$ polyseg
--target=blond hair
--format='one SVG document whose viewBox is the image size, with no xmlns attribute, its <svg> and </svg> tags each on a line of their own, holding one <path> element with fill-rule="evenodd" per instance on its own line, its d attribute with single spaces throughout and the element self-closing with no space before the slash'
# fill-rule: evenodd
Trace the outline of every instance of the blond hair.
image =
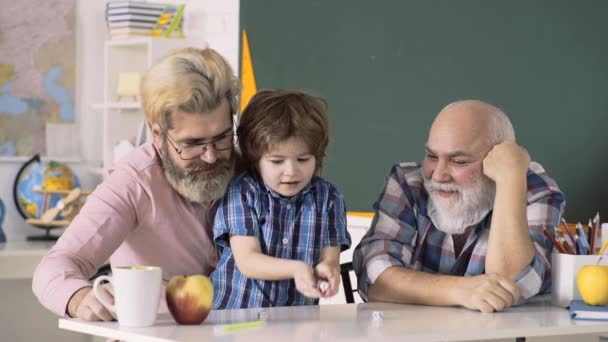
<svg viewBox="0 0 608 342">
<path fill-rule="evenodd" d="M 213 49 L 198 49 L 189 47 L 173 51 L 164 57 L 147 71 L 143 77 L 140 88 L 143 110 L 149 123 L 153 124 L 157 123 L 168 129 L 172 127 L 171 114 L 178 110 L 190 113 L 205 113 L 216 109 L 224 98 L 229 102 L 232 115 L 236 112 L 240 84 L 226 60 Z"/>
<path fill-rule="evenodd" d="M 256 166 L 263 155 L 269 151 L 274 144 L 280 143 L 293 137 L 301 139 L 308 148 L 310 153 L 314 155 L 316 160 L 316 174 L 322 169 L 323 160 L 329 140 L 329 126 L 326 102 L 321 98 L 298 90 L 262 90 L 254 95 L 243 112 L 237 131 L 241 153 L 250 170 L 257 173 Z"/>
</svg>

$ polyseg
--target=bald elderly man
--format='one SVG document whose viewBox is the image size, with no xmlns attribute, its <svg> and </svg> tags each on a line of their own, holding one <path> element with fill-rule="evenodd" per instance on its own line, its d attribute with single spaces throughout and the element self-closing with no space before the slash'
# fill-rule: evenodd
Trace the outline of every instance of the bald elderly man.
<svg viewBox="0 0 608 342">
<path fill-rule="evenodd" d="M 481 101 L 466 100 L 451 103 L 440 112 L 432 124 L 425 150 L 424 160 L 420 163 L 401 163 L 392 168 L 380 197 L 374 205 L 375 215 L 370 229 L 355 250 L 353 262 L 358 279 L 359 292 L 364 300 L 442 306 L 460 306 L 484 312 L 502 311 L 550 288 L 550 254 L 552 246 L 543 233 L 543 226 L 553 227 L 558 225 L 566 199 L 554 180 L 550 178 L 540 164 L 531 161 L 527 151 L 515 143 L 515 134 L 509 119 L 500 109 Z"/>
</svg>

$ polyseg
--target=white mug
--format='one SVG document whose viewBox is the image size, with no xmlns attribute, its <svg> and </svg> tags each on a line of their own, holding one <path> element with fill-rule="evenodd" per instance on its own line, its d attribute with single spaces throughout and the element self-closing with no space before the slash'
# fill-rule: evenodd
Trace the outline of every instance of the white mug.
<svg viewBox="0 0 608 342">
<path fill-rule="evenodd" d="M 95 279 L 93 286 L 94 294 L 101 303 L 109 310 L 115 313 L 119 324 L 123 326 L 136 327 L 152 326 L 155 322 L 160 298 L 162 275 L 162 271 L 160 267 L 152 266 L 125 266 L 112 269 L 112 276 L 101 276 Z M 107 302 L 100 294 L 99 286 L 102 280 L 107 280 L 112 284 L 114 291 L 114 305 Z"/>
</svg>

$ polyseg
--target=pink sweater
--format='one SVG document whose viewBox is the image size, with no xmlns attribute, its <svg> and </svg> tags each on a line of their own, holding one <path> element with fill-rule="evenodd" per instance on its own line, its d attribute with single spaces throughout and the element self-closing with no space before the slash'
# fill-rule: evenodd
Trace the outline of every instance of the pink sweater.
<svg viewBox="0 0 608 342">
<path fill-rule="evenodd" d="M 133 151 L 109 171 L 109 177 L 90 195 L 81 211 L 65 231 L 52 249 L 42 260 L 35 272 L 32 285 L 34 293 L 45 307 L 61 316 L 66 315 L 68 301 L 77 290 L 91 284 L 87 279 L 96 273 L 97 269 L 109 259 L 112 267 L 130 265 L 153 265 L 162 267 L 164 286 L 173 275 L 188 274 L 210 274 L 218 260 L 212 237 L 212 217 L 207 217 L 208 206 L 191 203 L 173 190 L 165 178 L 158 152 L 152 144 L 147 143 Z M 159 312 L 167 311 L 163 287 Z"/>
</svg>

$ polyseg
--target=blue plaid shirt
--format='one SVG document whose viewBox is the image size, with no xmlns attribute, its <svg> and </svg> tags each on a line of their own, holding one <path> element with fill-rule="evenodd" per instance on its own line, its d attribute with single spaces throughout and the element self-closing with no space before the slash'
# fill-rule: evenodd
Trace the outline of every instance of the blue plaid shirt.
<svg viewBox="0 0 608 342">
<path fill-rule="evenodd" d="M 491 212 L 477 225 L 469 236 L 459 255 L 455 255 L 452 236 L 441 231 L 434 226 L 427 213 L 428 195 L 423 185 L 420 166 L 416 163 L 402 163 L 393 167 L 387 179 L 385 188 L 374 206 L 375 214 L 371 227 L 353 253 L 353 266 L 358 278 L 358 288 L 362 298 L 367 299 L 367 290 L 385 270 L 392 266 L 407 267 L 414 270 L 441 274 L 467 276 L 479 275 L 485 273 L 485 259 L 491 222 Z M 548 176 L 540 164 L 531 161 L 527 175 L 527 216 L 529 232 L 534 245 L 535 255 L 531 262 L 516 279 L 516 283 L 521 287 L 523 300 L 549 289 L 551 284 L 550 252 L 553 246 L 543 233 L 543 226 L 549 228 L 558 226 L 565 203 L 565 197 L 553 179 Z"/>
<path fill-rule="evenodd" d="M 317 304 L 319 300 L 306 297 L 297 291 L 294 280 L 269 281 L 246 278 L 237 268 L 229 240 L 230 235 L 251 236 L 259 239 L 261 250 L 265 255 L 285 259 L 300 260 L 311 266 L 316 265 L 323 247 L 338 246 L 343 250 L 350 248 L 351 240 L 346 228 L 346 214 L 343 196 L 337 188 L 317 176 L 298 194 L 290 198 L 282 197 L 250 174 L 245 173 L 233 179 L 223 200 L 219 203 L 213 229 L 214 237 L 220 256 L 216 269 L 211 276 L 214 288 L 214 298 L 213 309 L 224 309 L 266 307 Z"/>
</svg>

